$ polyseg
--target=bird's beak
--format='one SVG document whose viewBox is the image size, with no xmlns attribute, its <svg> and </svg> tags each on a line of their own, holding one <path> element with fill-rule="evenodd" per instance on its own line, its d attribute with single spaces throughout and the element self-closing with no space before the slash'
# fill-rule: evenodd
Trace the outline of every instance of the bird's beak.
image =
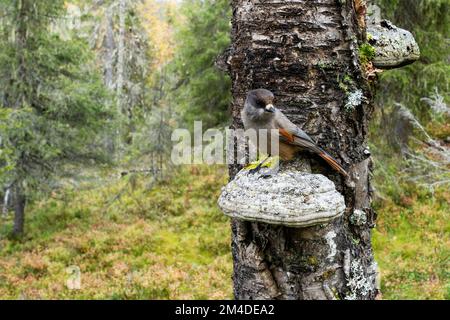
<svg viewBox="0 0 450 320">
<path fill-rule="evenodd" d="M 275 108 L 272 104 L 268 104 L 267 106 L 266 104 L 265 111 L 268 112 L 273 113 L 275 112 Z"/>
</svg>

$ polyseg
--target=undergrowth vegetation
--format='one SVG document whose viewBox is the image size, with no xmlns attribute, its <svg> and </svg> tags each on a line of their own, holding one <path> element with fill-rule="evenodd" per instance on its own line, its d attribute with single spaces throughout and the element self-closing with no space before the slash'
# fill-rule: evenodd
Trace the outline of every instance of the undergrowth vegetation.
<svg viewBox="0 0 450 320">
<path fill-rule="evenodd" d="M 11 222 L 2 223 L 0 246 L 0 297 L 14 299 L 18 298 L 41 299 L 208 299 L 231 298 L 231 270 L 230 233 L 228 221 L 219 211 L 215 204 L 221 187 L 226 181 L 226 167 L 185 167 L 170 178 L 170 182 L 160 182 L 150 189 L 147 176 L 137 175 L 121 178 L 104 176 L 102 183 L 90 182 L 77 189 L 67 187 L 53 193 L 50 199 L 34 203 L 29 211 L 25 237 L 20 241 L 8 238 Z M 67 268 L 71 266 L 79 267 L 81 274 L 81 290 L 69 290 L 67 283 L 69 276 Z"/>
<path fill-rule="evenodd" d="M 381 289 L 384 299 L 450 299 L 450 287 L 448 266 L 450 250 L 450 225 L 449 221 L 450 205 L 450 193 L 448 189 L 443 187 L 433 190 L 420 187 L 403 179 L 398 170 L 398 157 L 389 158 L 383 157 L 384 165 L 380 164 L 375 153 L 375 167 L 374 182 L 377 189 L 377 196 L 374 205 L 378 215 L 376 228 L 373 233 L 373 244 L 376 260 L 379 266 L 381 274 Z"/>
<path fill-rule="evenodd" d="M 169 180 L 152 185 L 146 175 L 132 175 L 120 178 L 107 170 L 95 180 L 90 179 L 76 188 L 68 186 L 54 192 L 49 199 L 34 203 L 30 209 L 25 238 L 20 241 L 8 238 L 11 221 L 2 224 L 0 246 L 0 296 L 5 298 L 62 299 L 228 299 L 232 298 L 232 260 L 230 246 L 230 227 L 228 219 L 217 208 L 216 203 L 221 187 L 227 182 L 227 171 L 225 166 L 187 166 L 178 169 Z M 435 190 L 433 199 L 428 191 L 418 193 L 415 188 L 401 194 L 377 200 L 378 224 L 373 236 L 377 262 L 381 268 L 383 299 L 438 299 L 449 298 L 447 283 L 448 276 L 449 230 L 448 218 L 450 194 L 447 190 Z M 70 290 L 67 285 L 69 266 L 79 267 L 81 276 L 80 290 Z M 379 172 L 376 179 L 383 179 L 384 174 Z"/>
</svg>

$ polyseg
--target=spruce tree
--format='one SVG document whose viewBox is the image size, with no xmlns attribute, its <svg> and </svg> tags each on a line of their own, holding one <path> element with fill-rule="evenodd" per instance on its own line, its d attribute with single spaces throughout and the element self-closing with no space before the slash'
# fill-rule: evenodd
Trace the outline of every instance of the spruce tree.
<svg viewBox="0 0 450 320">
<path fill-rule="evenodd" d="M 178 77 L 178 83 L 175 87 L 176 103 L 185 121 L 191 124 L 195 120 L 202 120 L 205 127 L 215 126 L 224 123 L 229 117 L 227 112 L 230 100 L 230 79 L 216 68 L 214 64 L 215 60 L 226 48 L 230 42 L 229 38 L 231 10 L 229 0 L 190 0 L 184 2 L 181 9 L 185 19 L 180 19 L 176 36 L 177 53 L 173 65 L 175 72 Z"/>
<path fill-rule="evenodd" d="M 0 0 L 1 15 L 0 22 L 0 116 L 1 121 L 0 128 L 0 159 L 3 168 L 0 172 L 0 183 L 13 190 L 15 197 L 15 214 L 13 235 L 20 236 L 24 232 L 25 203 L 36 191 L 40 191 L 68 162 L 77 163 L 83 162 L 87 159 L 101 159 L 100 147 L 95 143 L 96 135 L 112 115 L 108 107 L 108 95 L 97 72 L 89 50 L 85 42 L 75 37 L 68 40 L 62 39 L 53 26 L 58 19 L 64 19 L 65 5 L 64 0 Z"/>
</svg>

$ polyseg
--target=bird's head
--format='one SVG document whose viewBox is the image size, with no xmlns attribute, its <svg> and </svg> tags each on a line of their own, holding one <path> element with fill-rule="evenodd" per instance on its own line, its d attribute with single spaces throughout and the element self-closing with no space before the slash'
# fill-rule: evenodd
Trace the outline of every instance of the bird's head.
<svg viewBox="0 0 450 320">
<path fill-rule="evenodd" d="M 256 89 L 248 92 L 246 102 L 246 107 L 248 110 L 254 117 L 269 118 L 273 116 L 276 110 L 273 104 L 274 100 L 274 95 L 271 91 L 264 89 Z"/>
</svg>

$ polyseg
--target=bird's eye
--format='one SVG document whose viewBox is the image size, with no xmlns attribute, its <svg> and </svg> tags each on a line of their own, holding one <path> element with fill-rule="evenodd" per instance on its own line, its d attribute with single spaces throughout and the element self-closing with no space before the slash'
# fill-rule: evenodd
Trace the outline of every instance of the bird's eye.
<svg viewBox="0 0 450 320">
<path fill-rule="evenodd" d="M 261 108 L 265 108 L 265 103 L 261 101 L 258 101 L 257 104 L 258 107 Z"/>
</svg>

